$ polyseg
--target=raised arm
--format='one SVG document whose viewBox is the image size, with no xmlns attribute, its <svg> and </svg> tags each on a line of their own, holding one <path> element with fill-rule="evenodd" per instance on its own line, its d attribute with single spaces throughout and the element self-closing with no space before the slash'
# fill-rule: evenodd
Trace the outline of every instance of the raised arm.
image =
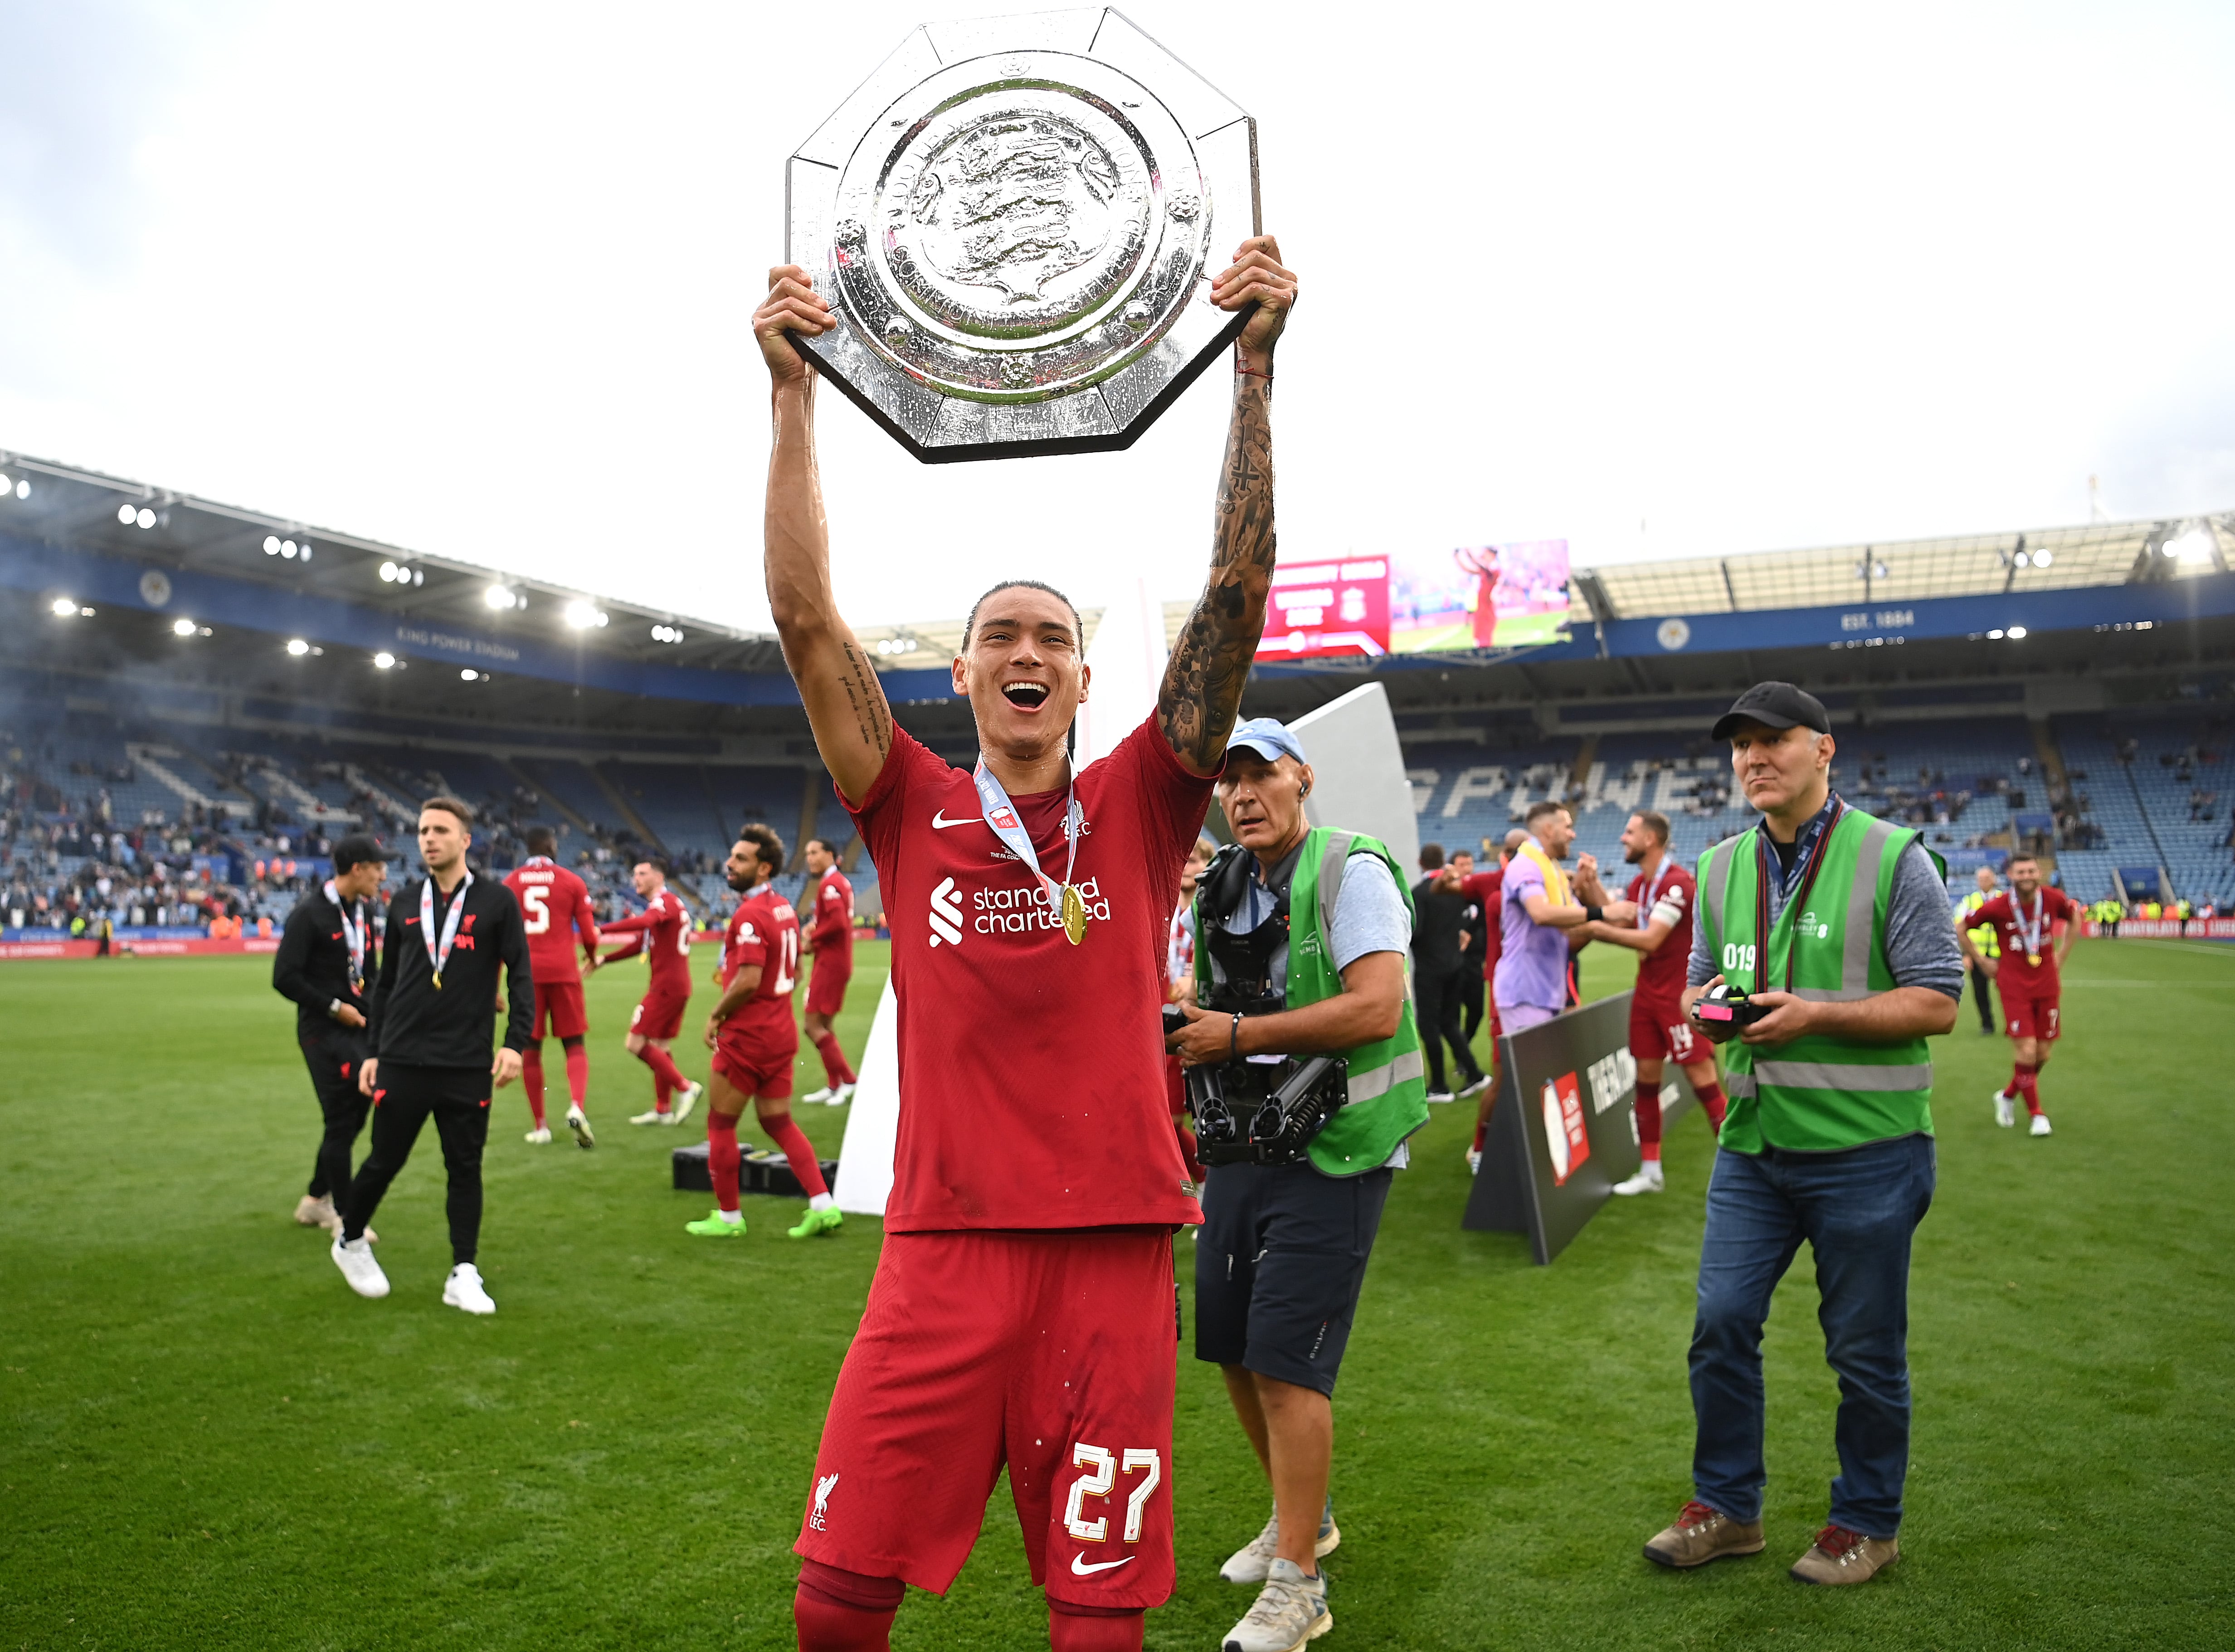
<svg viewBox="0 0 2235 1652">
<path fill-rule="evenodd" d="M 1275 552 L 1269 407 L 1275 349 L 1297 294 L 1296 277 L 1279 264 L 1280 251 L 1272 237 L 1247 239 L 1212 287 L 1213 301 L 1225 310 L 1256 306 L 1236 343 L 1232 413 L 1216 511 L 1213 554 L 1207 584 L 1171 654 L 1158 700 L 1159 725 L 1182 765 L 1200 776 L 1218 772 L 1262 629 Z"/>
<path fill-rule="evenodd" d="M 770 375 L 773 437 L 764 518 L 764 575 L 769 602 L 788 665 L 801 694 L 821 757 L 846 797 L 858 803 L 868 795 L 892 745 L 892 718 L 885 695 L 859 643 L 836 611 L 829 569 L 829 534 L 813 442 L 814 372 L 788 334 L 819 335 L 836 325 L 803 269 L 790 265 L 770 271 L 770 293 L 754 317 L 753 327 Z"/>
</svg>

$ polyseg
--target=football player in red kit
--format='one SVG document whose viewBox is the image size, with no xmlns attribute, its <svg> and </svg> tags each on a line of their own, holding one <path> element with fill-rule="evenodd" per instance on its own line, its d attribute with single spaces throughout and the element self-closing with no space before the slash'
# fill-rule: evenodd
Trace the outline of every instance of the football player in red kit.
<svg viewBox="0 0 2235 1652">
<path fill-rule="evenodd" d="M 1458 889 L 1477 905 L 1486 929 L 1486 947 L 1483 969 L 1485 984 L 1493 979 L 1503 949 L 1503 869 L 1530 835 L 1518 827 L 1510 831 L 1500 851 L 1498 866 L 1484 872 L 1453 871 Z M 1466 1155 L 1471 1173 L 1478 1172 L 1491 1113 L 1502 1086 L 1494 1082 L 1481 1092 L 1475 1131 Z M 1493 996 L 1487 1006 L 1493 1072 L 1502 1030 Z"/>
<path fill-rule="evenodd" d="M 2013 1044 L 2014 1077 L 1993 1097 L 1998 1125 L 2014 1126 L 2017 1098 L 2024 1099 L 2033 1136 L 2046 1137 L 2053 1131 L 2038 1095 L 2038 1075 L 2060 1033 L 2061 967 L 2079 932 L 2080 908 L 2060 889 L 2042 884 L 2038 860 L 2018 855 L 2007 864 L 2012 888 L 1993 895 L 1963 919 L 1972 926 L 1995 925 L 2000 952 L 1999 958 L 1984 958 L 1960 922 L 1957 936 L 1969 961 L 1993 980 L 2001 1001 L 2004 1026 Z"/>
<path fill-rule="evenodd" d="M 547 1027 L 562 1041 L 570 1102 L 566 1121 L 581 1149 L 593 1148 L 595 1140 L 584 1109 L 587 1093 L 587 1012 L 574 948 L 579 940 L 587 962 L 596 958 L 600 937 L 587 888 L 576 874 L 554 863 L 555 834 L 548 827 L 534 826 L 522 836 L 530 857 L 503 880 L 521 904 L 534 984 L 534 1018 L 532 1035 L 522 1056 L 522 1078 L 534 1121 L 528 1142 L 546 1144 L 552 1139 L 546 1120 L 542 1043 Z"/>
<path fill-rule="evenodd" d="M 707 1022 L 704 1040 L 713 1052 L 708 1113 L 709 1164 L 718 1207 L 705 1218 L 685 1224 L 687 1232 L 705 1237 L 741 1237 L 746 1230 L 739 1208 L 738 1118 L 750 1099 L 763 1127 L 781 1151 L 811 1203 L 801 1223 L 788 1231 L 796 1239 L 838 1229 L 843 1219 L 833 1203 L 814 1148 L 791 1118 L 789 1103 L 799 1039 L 791 1009 L 802 945 L 797 914 L 770 881 L 785 862 L 781 836 L 764 823 L 744 827 L 724 866 L 727 881 L 743 897 L 727 924 L 718 980 L 724 991 Z"/>
<path fill-rule="evenodd" d="M 1176 1348 L 1171 1234 L 1200 1220 L 1164 1102 L 1160 1012 L 1167 927 L 1260 637 L 1275 558 L 1269 408 L 1274 348 L 1296 290 L 1270 238 L 1252 238 L 1209 289 L 1214 305 L 1249 312 L 1236 339 L 1230 424 L 1208 585 L 1171 653 L 1154 712 L 1108 756 L 1073 772 L 1066 738 L 1090 685 L 1076 609 L 1039 581 L 1006 580 L 973 604 L 951 671 L 973 711 L 980 756 L 973 772 L 956 769 L 896 726 L 870 659 L 836 610 L 811 427 L 816 376 L 787 331 L 819 336 L 836 324 L 803 269 L 779 267 L 754 324 L 772 381 L 773 441 L 766 515 L 765 572 L 771 613 L 823 757 L 877 866 L 893 936 L 901 1105 L 884 1240 L 866 1308 L 830 1402 L 796 1550 L 803 1562 L 794 1612 L 805 1652 L 883 1649 L 907 1583 L 943 1593 L 965 1563 L 1005 1465 L 1055 1652 L 1137 1652 L 1144 1609 L 1168 1598 L 1174 1578 L 1170 1459 Z M 1324 1594 L 1316 1568 L 1294 1587 Z M 1045 545 L 1020 519 L 1016 542 Z"/>
<path fill-rule="evenodd" d="M 1668 854 L 1669 822 L 1655 810 L 1632 813 L 1621 839 L 1626 862 L 1638 869 L 1623 897 L 1637 908 L 1634 926 L 1596 921 L 1586 926 L 1590 937 L 1641 953 L 1630 1014 L 1629 1049 L 1635 1063 L 1635 1111 L 1642 1163 L 1637 1172 L 1610 1190 L 1624 1196 L 1662 1191 L 1661 1093 L 1665 1062 L 1673 1060 L 1684 1069 L 1713 1130 L 1720 1132 L 1727 1106 L 1711 1046 L 1695 1039 L 1680 1001 L 1686 987 L 1696 895 L 1694 878 Z"/>
<path fill-rule="evenodd" d="M 857 1076 L 846 1060 L 835 1031 L 835 1019 L 842 1010 L 853 961 L 854 891 L 839 866 L 837 849 L 826 839 L 810 839 L 803 852 L 809 881 L 806 898 L 813 919 L 803 944 L 814 960 L 803 1020 L 806 1034 L 822 1056 L 828 1084 L 802 1098 L 804 1104 L 846 1105 L 853 1096 Z"/>
<path fill-rule="evenodd" d="M 632 868 L 633 886 L 647 904 L 644 912 L 605 926 L 605 938 L 624 934 L 629 938 L 613 951 L 588 963 L 589 970 L 644 953 L 650 961 L 650 987 L 633 1012 L 624 1046 L 651 1069 L 654 1085 L 654 1109 L 630 1118 L 631 1124 L 673 1125 L 686 1118 L 703 1091 L 676 1067 L 668 1050 L 679 1032 L 691 992 L 689 966 L 691 928 L 687 909 L 665 883 L 669 869 L 665 859 L 652 856 Z"/>
</svg>

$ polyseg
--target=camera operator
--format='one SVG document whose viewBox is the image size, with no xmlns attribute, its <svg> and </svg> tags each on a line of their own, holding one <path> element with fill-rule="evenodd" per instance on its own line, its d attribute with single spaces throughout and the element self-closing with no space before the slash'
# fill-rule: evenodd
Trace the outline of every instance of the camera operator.
<svg viewBox="0 0 2235 1652">
<path fill-rule="evenodd" d="M 1262 1532 L 1221 1569 L 1228 1581 L 1264 1584 L 1258 1600 L 1223 1643 L 1242 1652 L 1285 1652 L 1331 1624 L 1318 1559 L 1339 1543 L 1327 1493 L 1333 1439 L 1331 1397 L 1393 1170 L 1406 1164 L 1406 1139 L 1427 1119 L 1421 1046 L 1407 993 L 1406 967 L 1414 915 L 1396 864 L 1385 845 L 1367 836 L 1308 826 L 1303 807 L 1314 777 L 1300 742 L 1278 721 L 1256 718 L 1235 729 L 1216 792 L 1235 839 L 1203 875 L 1196 906 L 1196 1002 L 1174 1007 L 1186 1021 L 1168 1040 L 1188 1071 L 1206 1178 L 1196 1253 L 1197 1358 L 1221 1366 L 1235 1410 L 1273 1486 L 1275 1511 Z"/>
</svg>

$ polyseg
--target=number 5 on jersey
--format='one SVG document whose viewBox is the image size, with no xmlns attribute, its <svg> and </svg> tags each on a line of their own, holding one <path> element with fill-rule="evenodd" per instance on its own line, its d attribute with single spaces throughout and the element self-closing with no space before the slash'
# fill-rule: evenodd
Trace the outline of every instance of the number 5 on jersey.
<svg viewBox="0 0 2235 1652">
<path fill-rule="evenodd" d="M 547 904 L 548 889 L 539 885 L 528 885 L 518 891 L 527 911 L 524 932 L 531 935 L 545 934 L 549 930 L 551 920 Z"/>
<path fill-rule="evenodd" d="M 1086 1498 L 1106 1498 L 1113 1492 L 1117 1474 L 1144 1472 L 1142 1479 L 1127 1493 L 1123 1541 L 1135 1544 L 1140 1540 L 1146 1502 L 1161 1480 L 1160 1452 L 1151 1448 L 1128 1448 L 1122 1452 L 1122 1459 L 1105 1448 L 1082 1443 L 1073 1446 L 1072 1465 L 1091 1471 L 1073 1480 L 1066 1506 L 1065 1523 L 1070 1535 L 1082 1543 L 1107 1542 L 1109 1518 L 1106 1514 L 1090 1521 L 1084 1518 L 1084 1502 Z"/>
</svg>

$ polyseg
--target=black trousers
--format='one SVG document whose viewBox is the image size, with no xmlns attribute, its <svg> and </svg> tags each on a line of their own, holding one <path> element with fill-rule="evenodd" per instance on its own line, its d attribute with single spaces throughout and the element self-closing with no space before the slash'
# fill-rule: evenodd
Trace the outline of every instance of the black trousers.
<svg viewBox="0 0 2235 1652">
<path fill-rule="evenodd" d="M 448 1181 L 446 1208 L 455 1263 L 475 1262 L 483 1204 L 482 1164 L 488 1125 L 491 1075 L 486 1068 L 414 1066 L 383 1059 L 376 1071 L 370 1150 L 349 1186 L 343 1237 L 353 1241 L 362 1236 L 393 1179 L 407 1162 L 423 1125 L 431 1115 L 439 1135 Z"/>
<path fill-rule="evenodd" d="M 1455 969 L 1435 976 L 1416 967 L 1413 987 L 1419 1029 L 1429 1071 L 1429 1090 L 1448 1092 L 1443 1046 L 1449 1043 L 1466 1084 L 1482 1076 L 1460 1027 L 1465 971 Z"/>
<path fill-rule="evenodd" d="M 1980 966 L 1974 964 L 1970 967 L 1970 976 L 1983 1032 L 1992 1033 L 1997 1030 L 1989 980 Z"/>
<path fill-rule="evenodd" d="M 1469 1046 L 1485 1018 L 1486 981 L 1479 966 L 1470 963 L 1463 968 L 1460 987 L 1462 1010 L 1462 1029 L 1464 1040 Z"/>
<path fill-rule="evenodd" d="M 351 1182 L 351 1150 L 364 1124 L 371 1103 L 357 1087 L 357 1069 L 366 1050 L 362 1033 L 337 1025 L 331 1030 L 302 1038 L 301 1046 L 325 1125 L 306 1192 L 313 1198 L 331 1196 L 338 1204 L 345 1197 Z"/>
</svg>

